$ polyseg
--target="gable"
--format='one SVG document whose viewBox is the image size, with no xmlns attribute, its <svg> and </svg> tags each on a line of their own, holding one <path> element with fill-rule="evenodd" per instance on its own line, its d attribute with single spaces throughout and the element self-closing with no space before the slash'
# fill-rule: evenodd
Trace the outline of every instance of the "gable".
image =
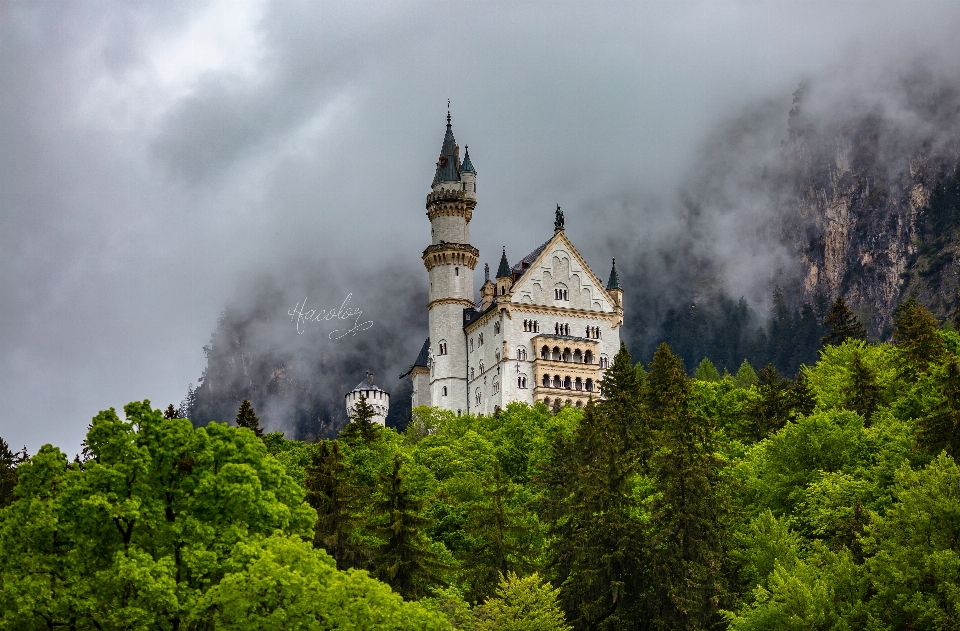
<svg viewBox="0 0 960 631">
<path fill-rule="evenodd" d="M 510 301 L 514 303 L 564 307 L 605 312 L 614 312 L 612 303 L 603 285 L 562 232 L 545 245 L 535 260 L 511 289 Z M 556 290 L 564 291 L 564 299 L 556 299 Z"/>
</svg>

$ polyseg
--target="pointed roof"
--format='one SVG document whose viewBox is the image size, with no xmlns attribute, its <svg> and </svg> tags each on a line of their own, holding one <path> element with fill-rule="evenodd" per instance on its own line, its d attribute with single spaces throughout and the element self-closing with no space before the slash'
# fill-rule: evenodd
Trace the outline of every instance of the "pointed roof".
<svg viewBox="0 0 960 631">
<path fill-rule="evenodd" d="M 353 392 L 382 391 L 384 391 L 373 383 L 373 373 L 368 371 L 366 374 L 366 378 L 356 386 L 353 390 Z"/>
<path fill-rule="evenodd" d="M 609 290 L 621 289 L 618 275 L 616 269 L 615 263 L 615 259 L 613 259 L 612 267 L 606 289 Z"/>
<path fill-rule="evenodd" d="M 506 277 L 511 277 L 510 267 L 507 260 L 505 253 L 505 247 L 504 247 L 502 256 L 497 273 L 497 278 Z"/>
<path fill-rule="evenodd" d="M 460 168 L 461 173 L 464 172 L 476 173 L 474 168 L 470 159 L 469 153 L 468 146 L 465 146 L 465 157 L 463 162 Z"/>
<path fill-rule="evenodd" d="M 413 365 L 404 373 L 400 375 L 401 379 L 407 376 L 417 367 L 428 367 L 430 340 L 429 336 L 425 341 Z"/>
<path fill-rule="evenodd" d="M 440 156 L 437 163 L 437 168 L 433 184 L 444 182 L 460 181 L 460 172 L 457 146 L 452 131 L 451 119 L 449 110 L 448 109 L 446 131 L 443 142 Z"/>
</svg>

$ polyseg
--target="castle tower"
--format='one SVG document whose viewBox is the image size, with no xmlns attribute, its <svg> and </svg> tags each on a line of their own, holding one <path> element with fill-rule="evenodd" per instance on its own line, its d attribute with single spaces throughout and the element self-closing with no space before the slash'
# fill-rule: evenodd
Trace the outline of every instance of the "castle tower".
<svg viewBox="0 0 960 631">
<path fill-rule="evenodd" d="M 433 406 L 454 410 L 467 408 L 467 388 L 466 383 L 467 349 L 463 331 L 463 310 L 474 306 L 473 271 L 478 261 L 479 251 L 469 244 L 469 225 L 476 202 L 476 174 L 467 150 L 463 163 L 459 162 L 459 150 L 453 135 L 450 114 L 448 110 L 446 130 L 431 190 L 426 199 L 426 213 L 431 223 L 431 245 L 424 250 L 422 258 L 429 275 L 430 286 L 428 303 L 430 354 L 430 400 Z"/>
<path fill-rule="evenodd" d="M 348 415 L 352 414 L 354 407 L 361 397 L 365 398 L 368 405 L 373 408 L 375 415 L 372 421 L 381 425 L 385 426 L 386 419 L 389 411 L 389 394 L 374 384 L 373 379 L 373 373 L 367 372 L 366 379 L 359 384 L 350 392 L 345 395 L 345 403 Z"/>
</svg>

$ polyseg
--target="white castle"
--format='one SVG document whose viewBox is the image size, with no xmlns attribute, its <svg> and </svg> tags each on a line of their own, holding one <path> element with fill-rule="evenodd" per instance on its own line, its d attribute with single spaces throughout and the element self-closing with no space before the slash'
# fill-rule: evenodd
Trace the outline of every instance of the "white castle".
<svg viewBox="0 0 960 631">
<path fill-rule="evenodd" d="M 512 401 L 579 406 L 600 395 L 598 384 L 620 346 L 619 330 L 623 323 L 623 296 L 614 261 L 606 287 L 592 271 L 565 234 L 563 212 L 557 205 L 553 237 L 511 267 L 504 249 L 494 282 L 490 280 L 487 265 L 479 302 L 475 302 L 473 272 L 479 260 L 479 251 L 470 244 L 469 226 L 476 203 L 476 174 L 467 149 L 461 164 L 448 112 L 446 131 L 431 190 L 426 199 L 426 214 L 431 224 L 431 245 L 424 250 L 421 258 L 429 274 L 429 334 L 414 365 L 400 377 L 411 376 L 413 383 L 413 406 L 434 406 L 459 413 L 492 414 Z"/>
<path fill-rule="evenodd" d="M 355 407 L 361 398 L 365 399 L 367 404 L 373 409 L 374 414 L 372 422 L 385 426 L 389 410 L 389 394 L 374 384 L 373 373 L 367 371 L 365 379 L 352 390 L 345 395 L 345 402 L 348 418 L 353 414 Z"/>
</svg>

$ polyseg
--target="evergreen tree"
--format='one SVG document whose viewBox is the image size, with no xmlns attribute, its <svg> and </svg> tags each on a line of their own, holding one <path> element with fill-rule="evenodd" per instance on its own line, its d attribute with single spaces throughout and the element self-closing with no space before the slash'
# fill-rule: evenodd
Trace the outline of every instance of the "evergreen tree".
<svg viewBox="0 0 960 631">
<path fill-rule="evenodd" d="M 752 441 L 759 441 L 784 426 L 790 418 L 793 411 L 793 407 L 791 399 L 791 381 L 783 378 L 772 364 L 768 364 L 759 372 L 757 385 L 759 394 L 758 399 L 749 403 L 745 408 L 746 426 L 746 434 Z"/>
<path fill-rule="evenodd" d="M 708 358 L 704 357 L 698 367 L 694 374 L 694 378 L 701 381 L 712 382 L 720 381 L 721 377 L 720 374 L 713 363 Z"/>
<path fill-rule="evenodd" d="M 360 565 L 359 553 L 350 543 L 350 534 L 358 522 L 360 494 L 350 481 L 350 470 L 344 462 L 338 441 L 323 441 L 310 452 L 311 463 L 305 469 L 306 500 L 317 512 L 318 518 L 315 527 L 314 546 L 325 550 L 336 562 L 339 570 Z"/>
<path fill-rule="evenodd" d="M 723 595 L 723 549 L 725 542 L 721 525 L 723 514 L 719 484 L 720 465 L 714 454 L 716 447 L 711 420 L 694 415 L 689 408 L 690 386 L 683 371 L 682 361 L 664 343 L 655 352 L 650 371 L 650 396 L 655 398 L 660 417 L 659 448 L 653 459 L 653 472 L 659 494 L 654 503 L 652 522 L 657 528 L 652 545 L 656 595 L 655 627 L 659 629 L 709 629 L 718 622 L 720 600 Z M 657 394 L 652 393 L 655 383 Z"/>
<path fill-rule="evenodd" d="M 821 339 L 823 345 L 838 345 L 849 339 L 867 340 L 866 330 L 856 315 L 847 305 L 842 295 L 838 295 L 833 304 L 829 313 L 824 321 L 824 325 L 829 329 L 829 333 Z"/>
<path fill-rule="evenodd" d="M 601 383 L 603 398 L 598 404 L 599 412 L 603 416 L 611 431 L 615 432 L 617 446 L 621 454 L 636 453 L 640 458 L 640 465 L 645 468 L 647 459 L 652 449 L 652 438 L 643 415 L 643 383 L 632 363 L 632 359 L 623 341 Z"/>
<path fill-rule="evenodd" d="M 808 380 L 805 373 L 801 370 L 796 379 L 791 385 L 789 394 L 791 407 L 796 417 L 807 416 L 813 412 L 816 405 L 816 401 L 810 388 Z"/>
<path fill-rule="evenodd" d="M 259 419 L 255 413 L 253 406 L 248 399 L 244 399 L 239 408 L 236 419 L 236 423 L 239 427 L 243 427 L 252 430 L 258 438 L 263 437 L 263 431 L 259 424 Z"/>
<path fill-rule="evenodd" d="M 882 392 L 877 382 L 875 372 L 862 361 L 860 352 L 856 351 L 851 366 L 851 387 L 847 394 L 846 407 L 860 414 L 864 418 L 864 427 L 870 427 L 872 423 L 872 417 L 882 402 Z"/>
<path fill-rule="evenodd" d="M 179 418 L 179 413 L 178 409 L 174 408 L 173 404 L 169 404 L 167 409 L 164 412 L 164 418 L 169 420 Z"/>
<path fill-rule="evenodd" d="M 748 388 L 757 383 L 758 379 L 757 375 L 753 368 L 745 358 L 739 368 L 734 378 L 736 386 L 740 388 Z"/>
<path fill-rule="evenodd" d="M 374 507 L 373 532 L 384 542 L 374 551 L 371 574 L 390 585 L 406 599 L 416 599 L 428 595 L 431 587 L 439 583 L 439 575 L 442 565 L 424 532 L 430 524 L 430 519 L 423 517 L 423 502 L 404 483 L 401 473 L 401 457 L 398 452 L 394 457 L 391 473 L 381 474 L 382 491 Z"/>
<path fill-rule="evenodd" d="M 0 438 L 0 509 L 8 505 L 14 500 L 14 490 L 16 487 L 18 479 L 18 474 L 17 467 L 26 460 L 26 452 L 25 448 L 19 452 L 13 452 L 2 438 Z"/>
<path fill-rule="evenodd" d="M 960 459 L 960 365 L 955 357 L 951 356 L 945 367 L 945 373 L 941 381 L 941 395 L 939 404 L 932 410 L 918 421 L 917 436 L 919 446 L 929 453 L 934 454 L 944 451 L 955 459 Z"/>
<path fill-rule="evenodd" d="M 477 631 L 571 631 L 557 602 L 558 591 L 543 581 L 536 573 L 522 578 L 510 571 L 505 575 L 501 574 L 495 596 L 476 609 Z"/>
<path fill-rule="evenodd" d="M 341 430 L 339 437 L 348 444 L 355 444 L 360 440 L 369 445 L 380 437 L 382 427 L 373 420 L 376 415 L 375 411 L 367 402 L 365 396 L 361 395 L 349 414 L 350 422 Z"/>
<path fill-rule="evenodd" d="M 943 340 L 939 334 L 939 328 L 931 313 L 911 297 L 899 306 L 894 317 L 893 341 L 902 350 L 905 361 L 904 369 L 909 372 L 914 368 L 922 372 L 926 372 L 930 364 L 938 362 L 943 356 L 946 350 Z"/>
</svg>

